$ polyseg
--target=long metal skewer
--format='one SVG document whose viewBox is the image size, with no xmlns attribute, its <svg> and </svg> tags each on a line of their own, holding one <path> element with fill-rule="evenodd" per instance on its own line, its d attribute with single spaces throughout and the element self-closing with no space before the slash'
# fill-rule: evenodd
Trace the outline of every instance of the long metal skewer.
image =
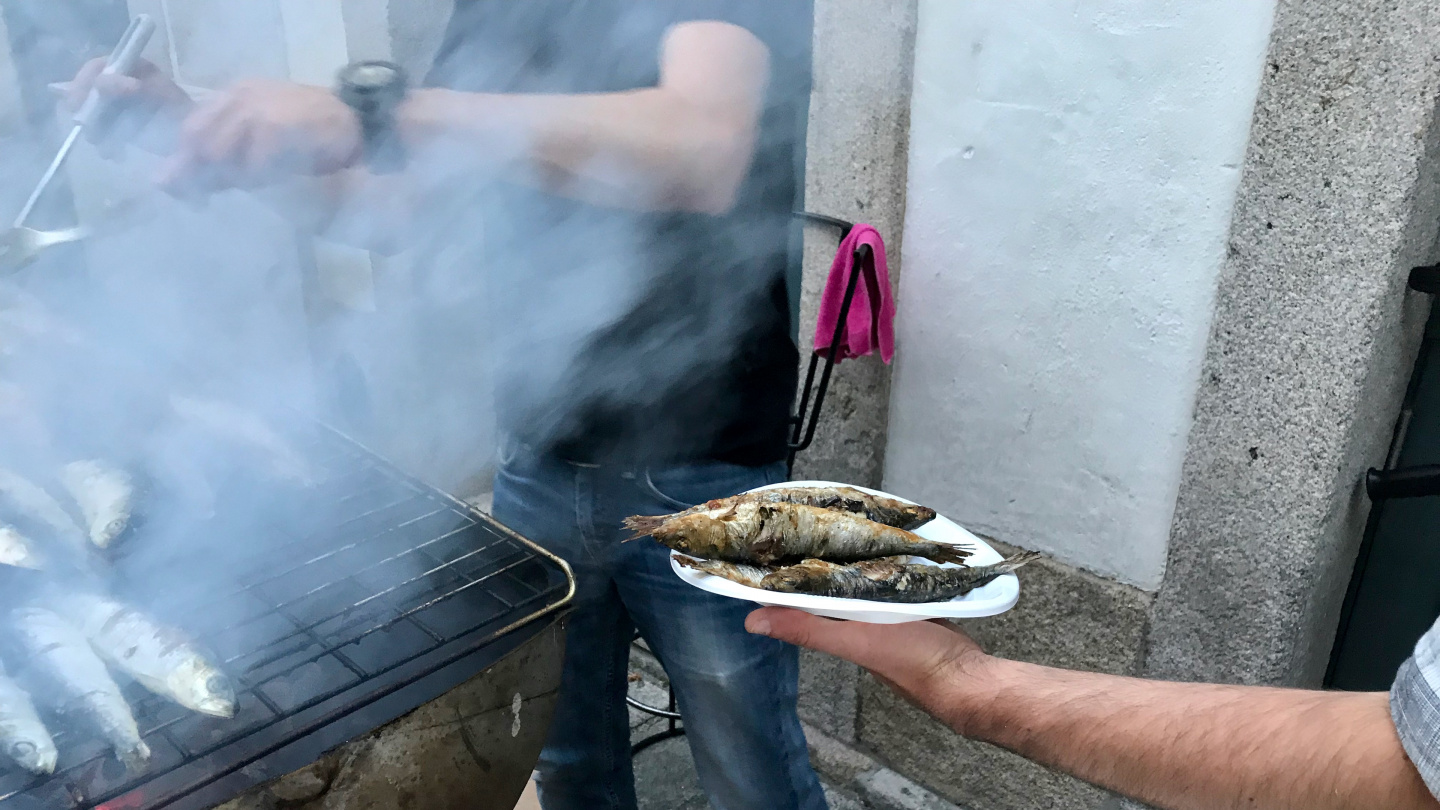
<svg viewBox="0 0 1440 810">
<path fill-rule="evenodd" d="M 29 263 L 40 251 L 52 246 L 82 239 L 88 232 L 83 228 L 72 228 L 59 231 L 36 231 L 25 226 L 38 203 L 70 155 L 85 129 L 98 123 L 105 110 L 105 100 L 98 90 L 92 91 L 74 118 L 73 127 L 18 215 L 11 231 L 0 242 L 0 261 L 14 270 Z M 102 75 L 131 74 L 156 30 L 156 25 L 151 17 L 141 14 L 133 20 L 108 60 Z"/>
</svg>

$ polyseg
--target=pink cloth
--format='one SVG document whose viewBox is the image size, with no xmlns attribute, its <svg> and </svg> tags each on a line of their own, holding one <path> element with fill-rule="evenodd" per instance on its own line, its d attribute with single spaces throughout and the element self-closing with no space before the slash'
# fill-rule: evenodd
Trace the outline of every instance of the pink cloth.
<svg viewBox="0 0 1440 810">
<path fill-rule="evenodd" d="M 896 310 L 889 280 L 884 242 L 878 231 L 868 224 L 857 224 L 841 243 L 821 299 L 813 350 L 818 354 L 828 352 L 838 323 L 846 289 L 853 269 L 855 251 L 862 245 L 870 245 L 874 254 L 873 266 L 863 268 L 846 321 L 846 328 L 841 335 L 837 361 L 871 354 L 877 350 L 885 363 L 890 363 L 894 354 L 894 336 L 893 327 Z"/>
</svg>

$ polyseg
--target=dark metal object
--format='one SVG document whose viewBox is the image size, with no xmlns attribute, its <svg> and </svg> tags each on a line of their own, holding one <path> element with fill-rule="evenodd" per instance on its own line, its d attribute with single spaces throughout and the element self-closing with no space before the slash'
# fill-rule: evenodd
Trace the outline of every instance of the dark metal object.
<svg viewBox="0 0 1440 810">
<path fill-rule="evenodd" d="M 1416 499 L 1440 493 L 1440 465 L 1435 465 L 1438 382 L 1432 367 L 1440 337 L 1440 310 L 1432 310 L 1382 467 L 1367 470 L 1363 483 L 1372 505 L 1342 606 L 1323 684 L 1327 688 L 1369 691 L 1388 688 L 1396 671 L 1425 627 L 1434 622 L 1433 602 L 1436 590 L 1427 584 L 1436 561 L 1426 534 L 1437 514 L 1435 505 Z M 1408 281 L 1410 289 L 1430 293 L 1440 291 L 1440 266 L 1412 269 Z"/>
<path fill-rule="evenodd" d="M 1426 497 L 1440 495 L 1440 465 L 1423 465 L 1402 469 L 1382 470 L 1371 468 L 1366 473 L 1366 492 L 1373 502 L 1389 499 Z"/>
<path fill-rule="evenodd" d="M 86 129 L 100 127 L 110 111 L 98 90 L 93 90 L 74 117 L 72 128 L 18 214 L 10 231 L 0 236 L 0 267 L 6 272 L 15 272 L 31 264 L 41 253 L 50 248 L 84 239 L 89 233 L 83 228 L 70 228 L 54 230 L 37 230 L 27 225 L 39 202 L 48 190 Z M 140 14 L 133 20 L 112 52 L 104 69 L 104 75 L 126 75 L 133 72 L 143 51 L 156 31 L 156 24 L 148 15 Z"/>
<path fill-rule="evenodd" d="M 397 172 L 404 169 L 406 162 L 406 148 L 396 129 L 396 110 L 404 100 L 409 88 L 409 79 L 403 68 L 391 62 L 371 60 L 354 63 L 342 69 L 338 77 L 337 96 L 355 111 L 361 125 L 366 164 L 372 172 L 384 174 Z"/>
<path fill-rule="evenodd" d="M 540 619 L 557 614 L 574 598 L 574 578 L 563 561 L 461 502 L 407 476 L 336 432 L 321 430 L 309 453 L 332 476 L 324 485 L 296 494 L 296 503 L 276 509 L 288 518 L 254 527 L 273 547 L 248 555 L 252 562 L 228 578 L 238 585 L 226 594 L 200 587 L 171 619 L 216 651 L 238 686 L 240 713 L 231 721 L 191 715 L 136 688 L 129 695 L 146 741 L 156 753 L 149 771 L 137 776 L 122 774 L 102 745 L 63 730 L 55 736 L 63 755 L 56 777 L 38 781 L 17 772 L 0 772 L 0 810 L 39 800 L 48 808 L 105 808 L 109 810 L 189 810 L 215 806 L 265 781 L 303 767 L 334 747 L 385 724 L 463 684 L 540 630 Z M 144 564 L 122 559 L 115 563 L 123 578 L 143 590 Z"/>
<path fill-rule="evenodd" d="M 858 284 L 865 267 L 874 263 L 873 251 L 869 245 L 863 245 L 855 251 L 851 275 L 848 281 L 836 327 L 829 349 L 824 356 L 821 369 L 821 354 L 812 351 L 804 384 L 801 389 L 800 402 L 795 415 L 791 417 L 792 433 L 789 443 L 788 468 L 792 473 L 796 456 L 812 444 L 838 355 L 840 340 L 847 328 L 849 313 Z M 796 212 L 795 216 L 802 219 L 839 228 L 841 243 L 854 228 L 854 224 L 834 217 L 806 212 Z M 818 369 L 819 385 L 815 384 Z"/>
<path fill-rule="evenodd" d="M 1408 279 L 1408 286 L 1412 289 L 1422 293 L 1433 294 L 1440 293 L 1440 264 L 1412 269 Z"/>
<path fill-rule="evenodd" d="M 681 723 L 683 719 L 678 710 L 677 701 L 673 690 L 667 683 L 667 707 L 662 709 L 642 702 L 628 695 L 626 697 L 626 704 L 641 712 L 667 720 L 667 728 L 632 744 L 631 755 L 636 755 L 658 743 L 685 735 L 685 730 Z M 639 644 L 641 636 L 637 630 L 632 643 Z"/>
<path fill-rule="evenodd" d="M 1440 494 L 1440 465 L 1427 465 L 1401 469 L 1397 468 L 1398 459 L 1413 410 L 1414 401 L 1418 394 L 1420 375 L 1417 370 L 1409 385 L 1398 424 L 1383 469 L 1371 468 L 1366 472 L 1365 486 L 1368 497 L 1375 502 L 1396 498 L 1427 497 Z M 1440 293 L 1440 265 L 1412 268 L 1407 281 L 1409 289 L 1428 294 Z M 1434 341 L 1428 332 L 1416 360 L 1416 369 L 1423 369 L 1434 348 Z"/>
</svg>

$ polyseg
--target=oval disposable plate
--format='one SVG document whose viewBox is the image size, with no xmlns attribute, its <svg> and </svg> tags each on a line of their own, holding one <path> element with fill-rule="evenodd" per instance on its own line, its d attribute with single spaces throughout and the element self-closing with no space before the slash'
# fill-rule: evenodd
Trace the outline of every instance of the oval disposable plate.
<svg viewBox="0 0 1440 810">
<path fill-rule="evenodd" d="M 895 624 L 937 618 L 971 618 L 997 615 L 1011 609 L 1019 599 L 1019 582 L 1015 573 L 1007 574 L 965 595 L 948 601 L 917 604 L 901 604 L 800 594 L 779 593 L 753 588 L 680 565 L 676 560 L 679 554 L 671 551 L 671 567 L 681 579 L 706 591 L 763 605 L 789 607 L 825 617 L 879 624 Z M 967 562 L 976 566 L 999 563 L 1004 557 L 985 542 L 945 517 L 939 516 L 914 532 L 927 540 L 971 547 L 974 553 Z M 889 493 L 852 485 L 821 481 L 786 482 L 754 491 L 786 487 L 830 487 L 849 486 L 860 491 L 912 503 Z M 937 565 L 929 560 L 914 558 L 912 562 Z"/>
</svg>

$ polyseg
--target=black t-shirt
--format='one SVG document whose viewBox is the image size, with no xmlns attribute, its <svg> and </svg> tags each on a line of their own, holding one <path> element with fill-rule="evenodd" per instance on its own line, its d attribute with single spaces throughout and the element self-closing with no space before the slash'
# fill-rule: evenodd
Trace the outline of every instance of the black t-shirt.
<svg viewBox="0 0 1440 810">
<path fill-rule="evenodd" d="M 812 0 L 459 0 L 428 84 L 473 92 L 564 94 L 617 92 L 657 86 L 662 39 L 670 28 L 685 21 L 718 20 L 739 24 L 765 42 L 771 52 L 772 76 L 754 163 L 733 210 L 722 216 L 675 213 L 636 213 L 593 206 L 505 183 L 486 184 L 481 201 L 492 333 L 500 348 L 497 396 L 501 427 L 526 442 L 575 461 L 717 460 L 756 466 L 783 458 L 798 363 L 786 285 L 792 212 L 800 203 L 802 178 L 797 157 L 810 100 Z"/>
</svg>

